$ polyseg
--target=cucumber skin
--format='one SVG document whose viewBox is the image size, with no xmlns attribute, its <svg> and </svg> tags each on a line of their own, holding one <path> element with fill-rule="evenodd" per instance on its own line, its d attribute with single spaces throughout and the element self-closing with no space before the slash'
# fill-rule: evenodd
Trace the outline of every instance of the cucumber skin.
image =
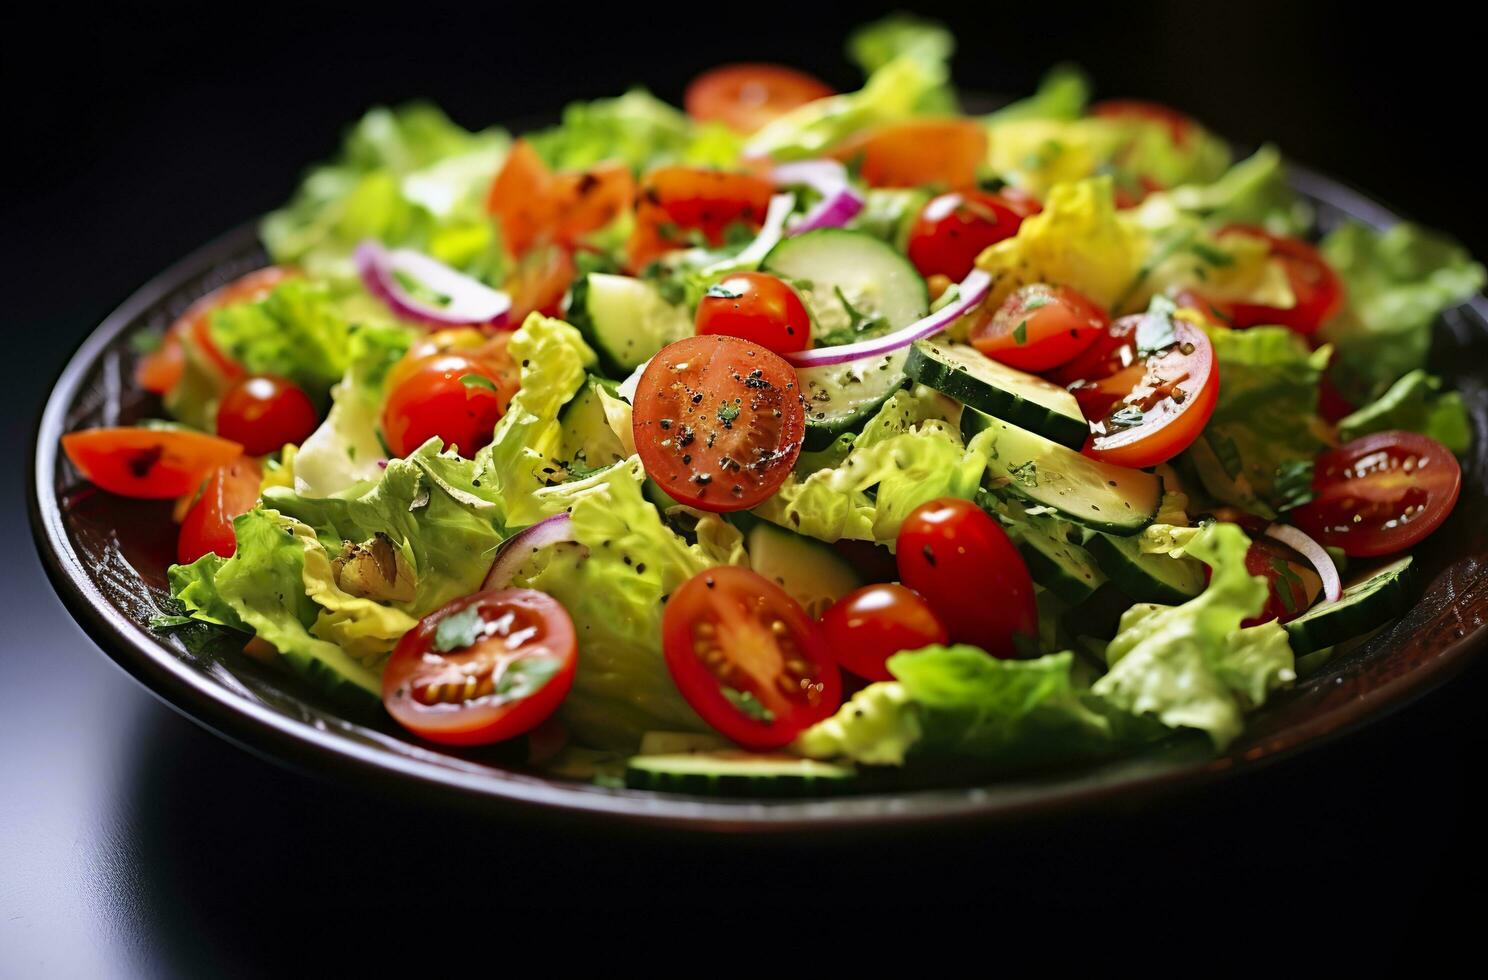
<svg viewBox="0 0 1488 980">
<path fill-rule="evenodd" d="M 1115 543 L 1103 535 L 1095 534 L 1086 543 L 1086 547 L 1109 580 L 1118 588 L 1135 601 L 1155 603 L 1166 605 L 1180 605 L 1194 598 L 1203 591 L 1203 583 L 1195 593 L 1186 593 L 1136 569 Z"/>
<path fill-rule="evenodd" d="M 816 452 L 825 449 L 843 433 L 860 430 L 865 423 L 873 418 L 889 399 L 908 384 L 907 378 L 903 384 L 890 390 L 879 401 L 865 404 L 858 409 L 846 415 L 820 420 L 813 419 L 808 409 L 802 447 L 807 451 Z"/>
<path fill-rule="evenodd" d="M 991 387 L 947 366 L 926 353 L 917 341 L 911 348 L 905 364 L 906 374 L 914 381 L 935 389 L 965 405 L 1077 451 L 1082 448 L 1089 435 L 1089 423 L 1061 416 L 1043 407 Z"/>
<path fill-rule="evenodd" d="M 759 774 L 738 773 L 672 772 L 662 768 L 649 768 L 640 760 L 634 760 L 626 769 L 624 778 L 627 788 L 646 791 L 678 793 L 700 796 L 785 798 L 836 795 L 848 792 L 856 781 L 855 774 L 831 776 L 816 774 L 763 773 Z"/>
<path fill-rule="evenodd" d="M 1054 559 L 1019 536 L 1014 536 L 1015 543 L 1033 580 L 1048 589 L 1061 599 L 1072 604 L 1077 604 L 1089 598 L 1102 583 L 1094 579 L 1085 580 L 1071 574 Z M 1083 550 L 1078 546 L 1069 543 L 1068 547 Z"/>
<path fill-rule="evenodd" d="M 1294 654 L 1300 656 L 1348 640 L 1385 624 L 1407 612 L 1419 598 L 1421 586 L 1416 564 L 1412 561 L 1394 574 L 1394 578 L 1365 597 L 1374 601 L 1345 604 L 1347 596 L 1332 608 L 1325 608 L 1313 616 L 1300 618 L 1283 624 Z M 1376 576 L 1387 573 L 1388 569 L 1376 572 Z M 1360 585 L 1371 580 L 1365 579 Z"/>
</svg>

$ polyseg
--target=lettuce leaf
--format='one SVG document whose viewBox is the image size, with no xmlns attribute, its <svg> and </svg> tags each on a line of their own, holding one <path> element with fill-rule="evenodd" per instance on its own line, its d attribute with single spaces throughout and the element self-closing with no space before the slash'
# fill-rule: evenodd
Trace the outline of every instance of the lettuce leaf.
<svg viewBox="0 0 1488 980">
<path fill-rule="evenodd" d="M 572 103 L 565 108 L 560 124 L 527 136 L 547 165 L 556 170 L 586 169 L 603 160 L 622 160 L 638 172 L 670 161 L 703 166 L 732 167 L 738 162 L 741 138 L 719 123 L 697 123 L 680 111 L 640 88 L 634 88 L 619 97 Z"/>
<path fill-rule="evenodd" d="M 1351 221 L 1328 234 L 1321 243 L 1321 252 L 1345 282 L 1347 301 L 1344 311 L 1323 327 L 1322 337 L 1336 345 L 1337 358 L 1329 374 L 1343 396 L 1355 404 L 1364 405 L 1408 372 L 1425 367 L 1434 319 L 1443 311 L 1467 300 L 1484 287 L 1485 271 L 1457 242 L 1411 223 L 1400 223 L 1382 233 Z"/>
<path fill-rule="evenodd" d="M 906 13 L 897 13 L 858 28 L 847 39 L 847 53 L 867 77 L 902 56 L 919 59 L 933 71 L 948 64 L 955 49 L 955 37 L 943 24 Z M 935 88 L 926 93 L 917 109 L 922 113 L 951 115 L 958 113 L 958 103 L 951 87 L 947 84 Z"/>
<path fill-rule="evenodd" d="M 1281 153 L 1273 146 L 1267 143 L 1246 159 L 1234 164 L 1221 176 L 1211 182 L 1189 183 L 1150 195 L 1139 208 L 1145 212 L 1159 212 L 1169 207 L 1201 218 L 1214 225 L 1237 223 L 1259 225 L 1276 234 L 1300 235 L 1312 226 L 1313 210 L 1289 186 Z"/>
<path fill-rule="evenodd" d="M 1247 573 L 1244 560 L 1250 541 L 1237 525 L 1215 522 L 1187 544 L 1186 553 L 1208 563 L 1213 575 L 1203 594 L 1175 608 L 1141 603 L 1122 616 L 1119 630 L 1105 650 L 1109 671 L 1092 685 L 1092 693 L 1122 713 L 1155 719 L 1169 729 L 1188 728 L 1205 732 L 1220 750 L 1241 733 L 1244 712 L 1262 704 L 1270 692 L 1295 680 L 1295 665 L 1284 629 L 1274 622 L 1242 630 L 1239 623 L 1261 611 L 1267 592 L 1264 579 Z"/>
<path fill-rule="evenodd" d="M 1443 391 L 1440 378 L 1418 369 L 1404 375 L 1375 401 L 1338 421 L 1339 439 L 1348 441 L 1379 431 L 1403 429 L 1424 434 L 1441 443 L 1456 455 L 1465 455 L 1472 443 L 1472 430 L 1467 408 L 1458 391 Z"/>
<path fill-rule="evenodd" d="M 232 304 L 212 313 L 208 321 L 212 342 L 227 356 L 253 373 L 268 373 L 291 379 L 314 398 L 325 398 L 331 386 L 341 378 L 348 364 L 351 327 L 326 283 L 294 277 L 278 284 L 262 302 Z"/>
<path fill-rule="evenodd" d="M 312 168 L 289 204 L 265 217 L 260 233 L 275 262 L 298 265 L 312 274 L 344 278 L 355 276 L 349 255 L 361 238 L 373 237 L 391 246 L 415 248 L 493 284 L 500 279 L 501 249 L 483 207 L 484 195 L 509 146 L 509 137 L 500 129 L 471 133 L 453 123 L 436 106 L 415 102 L 399 108 L 373 108 L 348 131 L 336 160 Z"/>
<path fill-rule="evenodd" d="M 1218 500 L 1271 518 L 1285 499 L 1281 481 L 1288 465 L 1310 461 L 1324 446 L 1316 413 L 1318 386 L 1331 352 L 1326 347 L 1313 351 L 1302 337 L 1283 327 L 1256 327 L 1239 331 L 1206 325 L 1219 365 L 1220 383 L 1217 407 L 1200 437 L 1183 455 L 1195 467 L 1207 492 Z"/>
<path fill-rule="evenodd" d="M 1054 67 L 1046 73 L 1034 95 L 1011 103 L 983 118 L 994 129 L 1008 123 L 1032 119 L 1066 121 L 1080 118 L 1084 113 L 1090 96 L 1090 81 L 1079 67 L 1071 64 L 1061 64 Z"/>
</svg>

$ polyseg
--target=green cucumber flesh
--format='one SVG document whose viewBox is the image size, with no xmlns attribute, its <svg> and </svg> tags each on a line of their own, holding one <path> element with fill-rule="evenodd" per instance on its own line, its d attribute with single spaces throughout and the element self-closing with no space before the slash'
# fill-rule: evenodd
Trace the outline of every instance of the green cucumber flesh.
<svg viewBox="0 0 1488 980">
<path fill-rule="evenodd" d="M 852 566 L 829 544 L 790 531 L 765 521 L 758 521 L 744 535 L 751 569 L 779 586 L 794 599 L 814 618 L 819 617 L 834 601 L 865 583 Z"/>
<path fill-rule="evenodd" d="M 801 297 L 812 318 L 814 339 L 853 332 L 853 316 L 848 305 L 860 314 L 878 320 L 876 332 L 881 333 L 904 327 L 926 316 L 930 307 L 927 283 L 908 259 L 893 247 L 867 233 L 837 228 L 825 228 L 786 238 L 769 251 L 760 268 L 789 281 Z"/>
<path fill-rule="evenodd" d="M 567 316 L 596 350 L 605 374 L 623 379 L 663 347 L 694 333 L 694 322 L 686 307 L 669 304 L 652 283 L 632 277 L 602 273 L 591 273 L 576 280 L 569 298 Z"/>
<path fill-rule="evenodd" d="M 1207 585 L 1204 564 L 1192 558 L 1177 558 L 1162 554 L 1144 554 L 1136 537 L 1125 537 L 1096 533 L 1085 544 L 1109 580 L 1135 601 L 1175 605 L 1188 601 L 1201 593 Z"/>
<path fill-rule="evenodd" d="M 736 749 L 632 757 L 627 764 L 625 782 L 628 788 L 712 796 L 768 796 L 787 797 L 831 794 L 849 788 L 855 780 L 856 772 L 848 767 L 782 754 L 758 754 Z"/>
<path fill-rule="evenodd" d="M 905 371 L 912 380 L 936 389 L 966 406 L 1034 433 L 1061 445 L 1078 449 L 1089 436 L 1089 426 L 1074 396 L 1066 390 L 1035 376 L 1006 366 L 987 357 L 972 347 L 921 340 L 912 345 L 905 363 Z"/>
<path fill-rule="evenodd" d="M 1345 587 L 1338 601 L 1314 606 L 1306 612 L 1284 624 L 1294 653 L 1300 655 L 1324 648 L 1362 634 L 1386 623 L 1409 610 L 1420 594 L 1412 558 L 1406 555 Z"/>
</svg>

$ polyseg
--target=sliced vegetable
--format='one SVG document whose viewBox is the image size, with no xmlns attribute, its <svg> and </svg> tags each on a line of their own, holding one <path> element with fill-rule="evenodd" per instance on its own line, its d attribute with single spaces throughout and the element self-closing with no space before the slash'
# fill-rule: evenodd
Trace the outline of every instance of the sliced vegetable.
<svg viewBox="0 0 1488 980">
<path fill-rule="evenodd" d="M 746 533 L 745 542 L 750 568 L 781 588 L 801 605 L 809 616 L 818 617 L 837 600 L 863 584 L 864 578 L 831 545 L 759 520 Z"/>
<path fill-rule="evenodd" d="M 368 239 L 359 244 L 353 257 L 359 273 L 367 290 L 385 302 L 396 315 L 407 321 L 440 327 L 476 325 L 491 328 L 503 326 L 512 307 L 511 297 L 453 269 L 426 255 L 409 249 L 386 250 L 378 241 Z"/>
<path fill-rule="evenodd" d="M 984 249 L 1015 234 L 1022 221 L 1030 212 L 1027 200 L 1011 200 L 1000 193 L 966 190 L 939 195 L 926 203 L 910 229 L 907 245 L 907 255 L 923 276 L 944 275 L 955 281 L 963 279 L 974 267 L 975 261 Z M 1032 211 L 1037 211 L 1037 203 L 1032 203 Z"/>
<path fill-rule="evenodd" d="M 193 493 L 212 472 L 242 455 L 243 447 L 237 442 L 184 429 L 161 429 L 137 427 L 114 427 L 83 430 L 62 435 L 61 442 L 64 452 L 85 478 L 106 491 L 128 497 L 152 499 L 170 499 Z"/>
<path fill-rule="evenodd" d="M 627 762 L 625 785 L 631 789 L 727 797 L 793 797 L 827 795 L 845 791 L 852 786 L 856 777 L 853 768 L 782 754 L 763 754 L 724 749 L 697 753 L 634 756 Z"/>
<path fill-rule="evenodd" d="M 236 539 L 233 529 L 233 520 L 252 509 L 259 499 L 262 470 L 258 463 L 250 458 L 241 457 L 215 470 L 183 517 L 177 541 L 177 563 L 187 565 L 210 553 L 225 558 L 231 558 L 236 549 Z"/>
<path fill-rule="evenodd" d="M 1289 525 L 1277 523 L 1269 526 L 1265 531 L 1266 535 L 1290 547 L 1307 559 L 1315 570 L 1322 582 L 1323 595 L 1328 602 L 1335 602 L 1341 597 L 1342 589 L 1336 565 L 1325 549 L 1300 529 Z"/>
<path fill-rule="evenodd" d="M 489 571 L 481 585 L 483 591 L 502 590 L 510 587 L 517 572 L 537 552 L 556 544 L 575 540 L 571 517 L 565 512 L 547 518 L 527 528 L 502 542 Z"/>
<path fill-rule="evenodd" d="M 1069 392 L 1038 377 L 998 363 L 973 348 L 922 340 L 914 343 L 904 368 L 912 380 L 936 389 L 970 408 L 1007 421 L 1065 446 L 1078 447 L 1084 444 L 1089 434 L 1088 425 L 1077 401 Z"/>
<path fill-rule="evenodd" d="M 1177 605 L 1195 597 L 1203 591 L 1208 580 L 1204 564 L 1190 558 L 1143 553 L 1136 537 L 1096 533 L 1086 542 L 1086 546 L 1099 563 L 1101 569 L 1122 592 L 1135 601 Z"/>
<path fill-rule="evenodd" d="M 793 162 L 777 166 L 772 172 L 771 177 L 779 186 L 805 186 L 816 192 L 820 199 L 791 227 L 790 234 L 794 236 L 822 228 L 841 227 L 857 216 L 865 207 L 865 199 L 851 184 L 845 167 L 839 161 L 823 159 Z"/>
<path fill-rule="evenodd" d="M 720 122 L 741 133 L 753 133 L 779 116 L 806 103 L 833 95 L 833 90 L 815 77 L 798 70 L 774 64 L 747 63 L 720 66 L 705 72 L 689 83 L 684 96 L 684 108 L 694 119 Z"/>
<path fill-rule="evenodd" d="M 1419 583 L 1412 557 L 1407 555 L 1392 562 L 1343 588 L 1339 600 L 1313 607 L 1285 624 L 1289 642 L 1297 656 L 1319 650 L 1367 632 L 1408 611 L 1419 596 Z"/>
<path fill-rule="evenodd" d="M 1040 372 L 1063 365 L 1084 351 L 1109 330 L 1110 320 L 1103 310 L 1071 288 L 1033 284 L 1018 289 L 988 316 L 985 310 L 970 329 L 969 340 L 979 351 L 1000 362 L 1023 371 Z"/>
</svg>

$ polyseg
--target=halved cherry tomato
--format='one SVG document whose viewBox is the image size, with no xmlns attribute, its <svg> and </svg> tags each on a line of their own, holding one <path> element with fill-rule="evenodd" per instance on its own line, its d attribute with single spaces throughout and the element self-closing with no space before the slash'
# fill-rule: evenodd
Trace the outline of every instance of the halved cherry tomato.
<svg viewBox="0 0 1488 980">
<path fill-rule="evenodd" d="M 874 187 L 912 187 L 932 185 L 954 190 L 975 186 L 980 168 L 986 160 L 987 136 L 983 125 L 971 119 L 951 118 L 916 120 L 882 125 L 853 136 L 833 148 L 830 155 L 845 162 L 855 162 L 864 181 Z"/>
<path fill-rule="evenodd" d="M 976 259 L 985 248 L 1015 234 L 1025 216 L 1022 202 L 1012 204 L 998 194 L 970 190 L 939 195 L 928 202 L 914 222 L 908 239 L 907 256 L 925 277 L 939 274 L 959 282 L 972 270 Z"/>
<path fill-rule="evenodd" d="M 564 245 L 550 244 L 532 249 L 518 261 L 504 286 L 512 301 L 508 322 L 515 328 L 520 327 L 530 313 L 537 312 L 547 316 L 560 316 L 563 298 L 578 273 L 572 254 Z"/>
<path fill-rule="evenodd" d="M 636 182 L 628 165 L 619 161 L 603 161 L 583 171 L 556 173 L 549 192 L 555 211 L 553 234 L 555 241 L 574 246 L 584 236 L 606 227 L 634 205 Z"/>
<path fill-rule="evenodd" d="M 555 711 L 572 686 L 577 664 L 576 634 L 571 618 L 554 598 L 530 588 L 483 591 L 453 601 L 425 617 L 399 640 L 382 674 L 383 702 L 392 717 L 407 729 L 428 740 L 451 745 L 480 745 L 501 741 L 532 731 Z"/>
<path fill-rule="evenodd" d="M 689 116 L 702 121 L 718 121 L 741 133 L 753 133 L 781 115 L 801 105 L 834 94 L 831 88 L 813 76 L 799 70 L 772 64 L 747 63 L 720 66 L 698 76 L 687 86 L 683 104 Z"/>
<path fill-rule="evenodd" d="M 980 314 L 969 332 L 971 343 L 989 357 L 1024 371 L 1041 372 L 1064 364 L 1087 349 L 1109 330 L 1110 321 L 1104 310 L 1073 289 L 1039 283 L 1022 287 L 1012 293 L 993 314 Z"/>
<path fill-rule="evenodd" d="M 1245 560 L 1246 571 L 1265 579 L 1268 587 L 1267 601 L 1259 614 L 1242 622 L 1243 628 L 1275 620 L 1284 623 L 1299 616 L 1310 607 L 1322 590 L 1322 580 L 1308 560 L 1287 545 L 1268 537 L 1253 535 Z"/>
<path fill-rule="evenodd" d="M 529 141 L 520 138 L 512 146 L 490 189 L 486 204 L 488 212 L 499 219 L 504 246 L 512 255 L 521 256 L 542 238 L 552 221 L 552 209 L 549 194 L 553 176 Z"/>
<path fill-rule="evenodd" d="M 1220 236 L 1243 235 L 1269 242 L 1272 259 L 1281 263 L 1285 270 L 1296 302 L 1289 310 L 1244 302 L 1230 304 L 1231 321 L 1239 328 L 1269 324 L 1278 324 L 1307 335 L 1317 330 L 1341 308 L 1344 298 L 1343 284 L 1336 273 L 1318 251 L 1309 244 L 1295 237 L 1273 235 L 1260 227 L 1245 225 L 1230 225 L 1220 231 Z"/>
<path fill-rule="evenodd" d="M 499 219 L 504 243 L 510 254 L 521 258 L 533 248 L 547 243 L 573 247 L 582 236 L 607 226 L 632 205 L 636 184 L 628 166 L 618 161 L 603 161 L 584 171 L 552 173 L 528 141 L 517 140 L 494 180 L 487 198 L 487 211 Z"/>
<path fill-rule="evenodd" d="M 127 497 L 150 499 L 169 499 L 195 492 L 211 472 L 243 454 L 243 446 L 229 440 L 188 430 L 161 430 L 137 427 L 87 429 L 62 435 L 61 442 L 64 452 L 85 478 L 104 490 Z"/>
<path fill-rule="evenodd" d="M 713 334 L 732 336 L 751 341 L 778 353 L 785 353 L 805 350 L 810 344 L 810 317 L 801 299 L 789 285 L 776 277 L 759 272 L 742 272 L 731 275 L 709 288 L 699 305 L 696 316 L 696 327 L 698 335 Z"/>
<path fill-rule="evenodd" d="M 1339 547 L 1350 557 L 1373 557 L 1400 552 L 1417 544 L 1440 526 L 1453 509 L 1461 489 L 1461 468 L 1449 449 L 1424 435 L 1403 431 L 1388 431 L 1368 435 L 1318 455 L 1314 465 L 1313 500 L 1291 512 L 1292 522 L 1323 545 Z"/>
<path fill-rule="evenodd" d="M 384 384 L 389 393 L 418 370 L 425 360 L 442 354 L 451 353 L 467 356 L 488 368 L 496 381 L 500 403 L 503 413 L 519 387 L 519 371 L 508 350 L 511 333 L 504 331 L 489 335 L 473 327 L 447 329 L 419 336 L 399 360 L 389 369 Z"/>
<path fill-rule="evenodd" d="M 177 542 L 177 561 L 181 564 L 191 564 L 209 552 L 225 558 L 231 557 L 237 548 L 232 520 L 254 507 L 259 497 L 262 473 L 257 461 L 249 457 L 241 457 L 216 470 L 207 480 L 200 494 L 187 511 L 182 521 Z"/>
<path fill-rule="evenodd" d="M 177 384 L 184 373 L 185 357 L 180 338 L 189 333 L 192 341 L 225 379 L 232 380 L 243 375 L 243 369 L 219 350 L 211 339 L 208 327 L 212 311 L 229 305 L 261 301 L 280 283 L 299 274 L 296 269 L 272 266 L 251 272 L 195 301 L 167 330 L 160 347 L 140 361 L 135 370 L 136 383 L 155 394 L 165 394 Z"/>
<path fill-rule="evenodd" d="M 896 553 L 901 582 L 924 597 L 946 628 L 952 641 L 975 644 L 993 656 L 1008 658 L 1017 655 L 1016 636 L 1037 637 L 1038 622 L 1033 585 L 1024 562 L 1000 525 L 972 502 L 955 498 L 944 498 L 919 505 L 904 521 L 897 539 Z"/>
<path fill-rule="evenodd" d="M 455 447 L 462 456 L 470 458 L 491 439 L 495 425 L 504 412 L 505 402 L 499 391 L 499 377 L 486 364 L 471 357 L 452 353 L 426 358 L 390 393 L 382 414 L 383 433 L 391 452 L 400 457 L 407 456 L 431 437 L 438 436 L 446 448 Z"/>
<path fill-rule="evenodd" d="M 670 596 L 662 617 L 663 654 L 675 684 L 692 707 L 711 726 L 746 749 L 767 750 L 787 745 L 803 729 L 831 715 L 841 703 L 842 676 L 817 625 L 785 591 L 755 572 L 738 566 L 724 566 L 697 573 Z"/>
<path fill-rule="evenodd" d="M 1201 329 L 1176 316 L 1153 321 L 1162 314 L 1142 314 L 1120 319 L 1089 350 L 1051 375 L 1052 379 L 1070 388 L 1091 423 L 1092 440 L 1084 451 L 1092 457 L 1123 466 L 1144 467 L 1164 462 L 1188 447 L 1198 437 L 1217 404 L 1220 377 L 1211 342 Z M 1146 343 L 1163 345 L 1144 351 Z"/>
<path fill-rule="evenodd" d="M 299 444 L 314 431 L 319 421 L 316 410 L 306 393 L 291 381 L 271 375 L 252 375 L 235 382 L 223 396 L 218 409 L 216 423 L 218 435 L 242 444 L 246 453 L 254 457 L 278 450 L 288 443 Z"/>
<path fill-rule="evenodd" d="M 1170 137 L 1177 147 L 1184 148 L 1192 137 L 1197 125 L 1192 118 L 1177 110 L 1159 103 L 1136 99 L 1109 99 L 1094 103 L 1089 110 L 1092 116 L 1113 118 L 1128 117 L 1162 123 L 1168 128 Z"/>
<path fill-rule="evenodd" d="M 636 199 L 635 228 L 627 245 L 627 255 L 632 268 L 639 269 L 666 252 L 691 245 L 695 233 L 714 246 L 721 245 L 730 226 L 738 223 L 756 231 L 763 222 L 774 187 L 770 181 L 748 173 L 723 171 L 672 164 L 652 170 L 642 180 Z"/>
<path fill-rule="evenodd" d="M 633 437 L 647 474 L 670 496 L 682 503 L 708 511 L 730 511 L 750 508 L 779 489 L 798 457 L 804 435 L 805 411 L 795 372 L 787 362 L 761 345 L 729 336 L 710 335 L 687 338 L 667 346 L 653 358 L 640 379 L 634 398 Z"/>
<path fill-rule="evenodd" d="M 898 652 L 948 642 L 946 629 L 924 598 L 902 584 L 889 583 L 864 586 L 843 596 L 822 614 L 821 623 L 833 655 L 842 666 L 856 675 L 870 681 L 885 681 L 893 679 L 884 662 Z"/>
</svg>

